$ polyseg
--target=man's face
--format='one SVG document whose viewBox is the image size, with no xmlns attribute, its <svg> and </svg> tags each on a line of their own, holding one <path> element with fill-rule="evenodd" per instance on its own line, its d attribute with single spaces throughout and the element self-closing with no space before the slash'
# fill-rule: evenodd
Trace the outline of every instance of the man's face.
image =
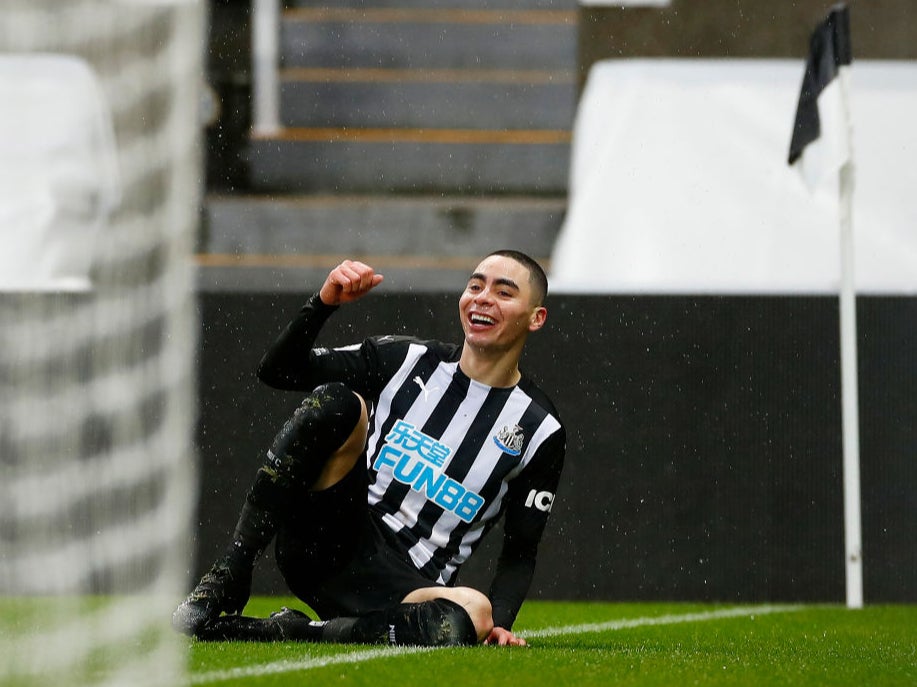
<svg viewBox="0 0 917 687">
<path fill-rule="evenodd" d="M 524 341 L 528 333 L 541 327 L 545 318 L 545 309 L 533 301 L 533 293 L 527 268 L 514 260 L 503 256 L 489 256 L 475 268 L 459 301 L 460 317 L 467 343 L 477 348 L 497 351 L 508 350 Z"/>
</svg>

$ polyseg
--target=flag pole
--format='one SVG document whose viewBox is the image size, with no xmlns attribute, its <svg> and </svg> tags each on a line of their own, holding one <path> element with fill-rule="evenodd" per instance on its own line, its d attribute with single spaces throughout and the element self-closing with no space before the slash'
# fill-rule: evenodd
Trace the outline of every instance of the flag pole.
<svg viewBox="0 0 917 687">
<path fill-rule="evenodd" d="M 863 604 L 863 566 L 861 516 L 856 294 L 854 274 L 853 198 L 854 184 L 853 140 L 849 101 L 848 68 L 852 61 L 848 9 L 844 3 L 838 3 L 813 33 L 790 145 L 789 164 L 798 166 L 810 191 L 814 189 L 823 173 L 830 169 L 839 173 L 840 275 L 839 312 L 841 374 L 843 475 L 846 599 L 848 608 L 861 608 Z"/>
<path fill-rule="evenodd" d="M 839 205 L 841 280 L 839 302 L 843 447 L 843 466 L 846 580 L 846 600 L 848 608 L 858 609 L 863 607 L 863 571 L 861 507 L 859 419 L 856 294 L 854 260 L 853 207 L 854 175 L 852 130 L 849 109 L 847 71 L 843 70 L 838 74 L 848 147 L 850 154 L 839 170 Z"/>
</svg>

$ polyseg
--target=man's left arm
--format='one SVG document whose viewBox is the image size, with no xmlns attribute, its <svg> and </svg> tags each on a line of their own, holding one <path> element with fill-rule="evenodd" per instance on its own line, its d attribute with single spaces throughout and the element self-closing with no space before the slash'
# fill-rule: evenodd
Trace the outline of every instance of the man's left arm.
<svg viewBox="0 0 917 687">
<path fill-rule="evenodd" d="M 510 485 L 505 513 L 503 546 L 497 562 L 497 570 L 488 593 L 492 604 L 495 629 L 486 643 L 493 644 L 525 644 L 510 631 L 529 590 L 534 573 L 538 548 L 553 504 L 565 454 L 565 433 L 562 427 L 539 447 L 530 464 Z"/>
</svg>

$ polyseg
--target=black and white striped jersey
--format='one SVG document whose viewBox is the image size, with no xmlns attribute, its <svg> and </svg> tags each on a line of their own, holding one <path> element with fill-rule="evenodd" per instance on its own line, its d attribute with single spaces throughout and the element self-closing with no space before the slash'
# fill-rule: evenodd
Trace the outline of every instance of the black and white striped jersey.
<svg viewBox="0 0 917 687">
<path fill-rule="evenodd" d="M 526 375 L 512 388 L 492 388 L 468 378 L 459 368 L 460 346 L 397 336 L 374 337 L 355 345 L 334 349 L 312 348 L 317 333 L 332 310 L 314 297 L 267 353 L 258 374 L 264 381 L 281 388 L 308 390 L 328 381 L 341 381 L 364 397 L 371 409 L 370 432 L 365 450 L 370 480 L 368 500 L 371 511 L 389 528 L 412 563 L 432 581 L 448 585 L 490 528 L 504 515 L 504 544 L 491 593 L 496 624 L 509 628 L 530 584 L 536 553 L 557 489 L 565 452 L 565 430 L 552 404 Z"/>
</svg>

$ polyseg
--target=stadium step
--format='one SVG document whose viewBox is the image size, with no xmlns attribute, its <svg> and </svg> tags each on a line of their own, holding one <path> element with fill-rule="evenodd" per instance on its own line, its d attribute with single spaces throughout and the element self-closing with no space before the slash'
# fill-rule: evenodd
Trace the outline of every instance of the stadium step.
<svg viewBox="0 0 917 687">
<path fill-rule="evenodd" d="M 399 7 L 293 7 L 284 11 L 281 36 L 283 66 L 338 67 L 428 68 L 438 69 L 483 67 L 511 69 L 544 68 L 575 68 L 576 53 L 568 48 L 576 42 L 577 13 L 573 10 Z"/>
<path fill-rule="evenodd" d="M 252 186 L 260 190 L 305 193 L 317 192 L 505 194 L 509 193 L 560 194 L 565 192 L 568 172 L 570 133 L 566 130 L 486 130 L 309 128 L 284 130 L 280 135 L 252 140 L 250 165 Z"/>
<path fill-rule="evenodd" d="M 205 243 L 198 258 L 200 285 L 206 291 L 236 289 L 243 283 L 248 290 L 300 291 L 318 287 L 329 269 L 344 258 L 362 258 L 384 273 L 388 290 L 454 292 L 463 286 L 478 257 L 498 248 L 519 247 L 546 262 L 566 209 L 565 197 L 537 198 L 518 196 L 479 198 L 463 196 L 360 196 L 316 194 L 284 198 L 257 196 L 211 196 L 205 215 Z"/>
<path fill-rule="evenodd" d="M 411 128 L 568 129 L 574 117 L 576 83 L 573 72 L 567 69 L 518 70 L 496 69 L 405 69 L 297 67 L 283 70 L 281 74 L 281 103 L 285 124 L 292 127 L 358 127 L 377 128 L 394 127 Z"/>
</svg>

